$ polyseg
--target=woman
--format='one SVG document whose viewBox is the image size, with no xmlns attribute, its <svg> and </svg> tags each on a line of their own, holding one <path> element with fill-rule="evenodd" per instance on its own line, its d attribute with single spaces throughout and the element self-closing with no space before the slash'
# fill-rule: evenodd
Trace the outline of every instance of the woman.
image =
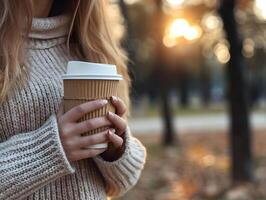
<svg viewBox="0 0 266 200">
<path fill-rule="evenodd" d="M 122 195 L 136 183 L 139 177 L 145 161 L 145 149 L 138 140 L 131 136 L 130 131 L 127 125 L 125 113 L 129 105 L 128 96 L 129 80 L 125 64 L 126 58 L 118 44 L 113 38 L 109 22 L 106 13 L 108 4 L 106 0 L 71 0 L 67 1 L 51 0 L 0 0 L 0 75 L 1 79 L 0 132 L 0 200 L 37 199 L 61 199 L 66 200 L 105 199 L 109 196 Z M 112 97 L 112 102 L 116 109 L 116 113 L 110 113 L 105 117 L 96 118 L 82 122 L 77 122 L 84 114 L 100 108 L 106 104 L 106 100 L 99 100 L 88 102 L 76 107 L 65 113 L 62 109 L 63 87 L 61 76 L 66 72 L 66 63 L 70 60 L 81 60 L 116 64 L 119 73 L 123 75 L 124 79 L 120 84 L 118 97 Z M 81 133 L 103 126 L 108 125 L 115 128 L 92 136 L 80 137 Z M 84 149 L 85 146 L 101 143 L 106 141 L 112 144 L 106 149 Z"/>
</svg>

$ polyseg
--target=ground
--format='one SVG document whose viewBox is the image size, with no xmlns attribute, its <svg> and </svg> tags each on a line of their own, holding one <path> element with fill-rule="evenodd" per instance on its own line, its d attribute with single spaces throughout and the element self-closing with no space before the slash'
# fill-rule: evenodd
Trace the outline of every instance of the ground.
<svg viewBox="0 0 266 200">
<path fill-rule="evenodd" d="M 258 130 L 254 135 L 253 150 L 255 159 L 254 176 L 254 183 L 250 184 L 242 184 L 232 187 L 230 179 L 230 151 L 226 133 L 203 133 L 183 134 L 179 136 L 179 147 L 163 148 L 160 143 L 160 139 L 159 135 L 151 137 L 150 135 L 143 136 L 139 136 L 140 140 L 144 143 L 148 151 L 148 157 L 146 165 L 141 177 L 137 185 L 123 197 L 116 200 L 197 200 L 266 200 L 266 137 L 265 130 Z"/>
</svg>

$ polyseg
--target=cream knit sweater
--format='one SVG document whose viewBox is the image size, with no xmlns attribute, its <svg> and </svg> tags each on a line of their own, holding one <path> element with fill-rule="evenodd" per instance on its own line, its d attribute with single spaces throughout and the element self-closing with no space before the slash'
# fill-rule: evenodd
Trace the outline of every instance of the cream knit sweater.
<svg viewBox="0 0 266 200">
<path fill-rule="evenodd" d="M 63 86 L 61 77 L 66 71 L 66 61 L 78 59 L 67 52 L 66 41 L 70 18 L 65 15 L 53 17 L 37 19 L 33 19 L 32 29 L 27 44 L 27 55 L 26 66 L 31 69 L 29 74 L 30 78 L 25 89 L 17 91 L 15 95 L 11 97 L 0 106 L 0 200 L 18 200 L 22 199 L 33 200 L 103 200 L 109 196 L 121 195 L 131 188 L 137 182 L 145 161 L 145 149 L 138 140 L 130 135 L 129 128 L 126 133 L 126 149 L 123 155 L 117 160 L 113 162 L 109 162 L 105 161 L 99 156 L 92 159 L 86 159 L 79 161 L 70 163 L 67 159 L 60 141 L 56 117 L 59 105 L 63 97 Z"/>
</svg>

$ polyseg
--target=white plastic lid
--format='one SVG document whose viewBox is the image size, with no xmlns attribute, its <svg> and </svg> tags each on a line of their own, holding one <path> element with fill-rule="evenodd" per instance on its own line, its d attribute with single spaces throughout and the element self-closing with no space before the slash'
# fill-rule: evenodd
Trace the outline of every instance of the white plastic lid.
<svg viewBox="0 0 266 200">
<path fill-rule="evenodd" d="M 69 61 L 67 67 L 67 73 L 62 76 L 63 79 L 83 79 L 112 80 L 121 80 L 122 76 L 119 74 L 117 74 L 116 66 L 115 65 L 86 62 L 78 61 Z"/>
</svg>

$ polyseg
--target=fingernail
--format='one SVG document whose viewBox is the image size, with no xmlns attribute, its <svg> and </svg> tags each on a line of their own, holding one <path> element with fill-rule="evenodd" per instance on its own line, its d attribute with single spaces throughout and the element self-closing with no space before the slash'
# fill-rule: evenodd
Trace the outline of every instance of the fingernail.
<svg viewBox="0 0 266 200">
<path fill-rule="evenodd" d="M 105 99 L 103 99 L 102 101 L 101 99 L 101 104 L 104 105 L 108 103 L 109 102 Z"/>
<path fill-rule="evenodd" d="M 110 129 L 108 132 L 109 136 L 112 136 L 113 134 L 113 133 Z"/>
<path fill-rule="evenodd" d="M 110 131 L 110 132 L 115 133 L 115 129 L 111 128 Z"/>
<path fill-rule="evenodd" d="M 113 116 L 115 114 L 109 111 L 108 114 L 108 116 Z"/>
<path fill-rule="evenodd" d="M 113 96 L 111 96 L 111 98 L 113 101 L 117 101 L 117 97 Z"/>
</svg>

